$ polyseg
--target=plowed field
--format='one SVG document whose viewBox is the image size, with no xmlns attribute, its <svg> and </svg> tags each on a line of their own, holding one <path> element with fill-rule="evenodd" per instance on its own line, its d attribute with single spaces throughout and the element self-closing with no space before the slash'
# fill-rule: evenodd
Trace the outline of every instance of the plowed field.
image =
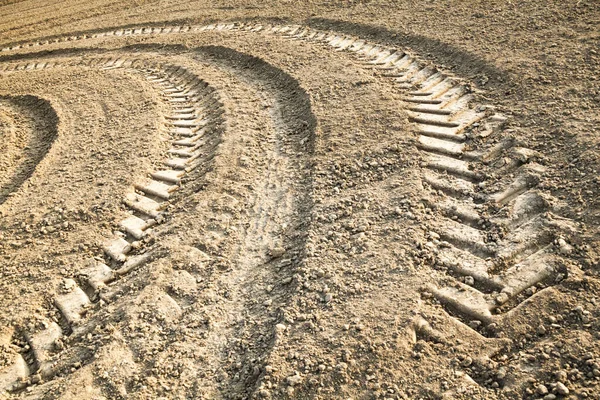
<svg viewBox="0 0 600 400">
<path fill-rule="evenodd" d="M 298 2 L 137 0 L 132 2 L 4 0 L 0 4 L 0 395 L 8 399 L 600 399 L 600 4 L 596 1 L 368 1 Z"/>
</svg>

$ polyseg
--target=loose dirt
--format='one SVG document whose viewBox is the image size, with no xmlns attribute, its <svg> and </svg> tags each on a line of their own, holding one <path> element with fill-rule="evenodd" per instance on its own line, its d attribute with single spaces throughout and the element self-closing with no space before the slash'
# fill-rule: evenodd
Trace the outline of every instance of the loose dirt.
<svg viewBox="0 0 600 400">
<path fill-rule="evenodd" d="M 538 2 L 407 1 L 291 2 L 113 1 L 66 2 L 0 1 L 0 397 L 36 399 L 269 399 L 521 399 L 600 398 L 600 229 L 599 40 L 600 6 L 596 1 Z"/>
</svg>

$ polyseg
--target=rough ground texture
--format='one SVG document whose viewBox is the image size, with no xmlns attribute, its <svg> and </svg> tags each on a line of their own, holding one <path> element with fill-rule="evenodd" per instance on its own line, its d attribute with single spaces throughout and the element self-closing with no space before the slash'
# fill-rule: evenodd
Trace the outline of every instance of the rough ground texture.
<svg viewBox="0 0 600 400">
<path fill-rule="evenodd" d="M 255 1 L 72 1 L 0 0 L 0 397 L 38 399 L 286 399 L 513 399 L 600 398 L 600 2 L 593 0 L 543 1 Z"/>
</svg>

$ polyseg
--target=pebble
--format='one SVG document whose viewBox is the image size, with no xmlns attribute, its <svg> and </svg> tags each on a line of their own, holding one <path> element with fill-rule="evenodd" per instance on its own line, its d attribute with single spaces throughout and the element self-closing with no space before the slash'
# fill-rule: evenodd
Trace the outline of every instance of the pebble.
<svg viewBox="0 0 600 400">
<path fill-rule="evenodd" d="M 509 300 L 509 298 L 508 294 L 503 292 L 498 295 L 495 300 L 497 304 L 501 305 L 505 303 Z"/>
<path fill-rule="evenodd" d="M 562 370 L 556 372 L 555 376 L 558 381 L 560 382 L 564 382 L 566 381 L 568 377 L 566 371 Z"/>
<path fill-rule="evenodd" d="M 287 377 L 286 382 L 287 380 L 288 385 L 293 386 L 294 386 L 300 383 L 302 379 L 303 378 L 299 375 L 295 375 Z"/>
<path fill-rule="evenodd" d="M 465 367 L 470 367 L 468 366 L 472 365 L 473 361 L 471 357 L 466 357 L 461 363 L 462 366 Z"/>
<path fill-rule="evenodd" d="M 431 231 L 429 233 L 430 238 L 434 240 L 438 240 L 440 239 L 440 235 L 435 232 Z"/>
<path fill-rule="evenodd" d="M 560 253 L 561 253 L 564 255 L 568 255 L 572 253 L 573 249 L 573 247 L 566 242 L 563 238 L 559 238 L 557 242 L 559 249 Z"/>
<path fill-rule="evenodd" d="M 540 324 L 537 329 L 537 334 L 540 336 L 542 336 L 546 334 L 547 332 L 547 330 L 543 324 Z"/>
<path fill-rule="evenodd" d="M 477 320 L 473 320 L 469 322 L 469 326 L 473 329 L 477 330 L 481 326 L 482 322 Z"/>
<path fill-rule="evenodd" d="M 556 392 L 561 395 L 567 395 L 569 394 L 569 390 L 562 382 L 558 382 L 556 385 Z"/>
<path fill-rule="evenodd" d="M 501 380 L 505 378 L 507 374 L 506 369 L 504 367 L 500 367 L 498 370 L 498 372 L 496 374 L 497 379 Z"/>
<path fill-rule="evenodd" d="M 548 394 L 548 390 L 546 386 L 542 384 L 538 384 L 536 388 L 536 392 L 540 395 L 544 395 Z"/>
<path fill-rule="evenodd" d="M 348 364 L 344 362 L 339 362 L 341 363 L 337 364 L 336 368 L 341 371 L 343 370 L 347 370 L 348 366 Z"/>
<path fill-rule="evenodd" d="M 77 285 L 75 281 L 71 279 L 65 279 L 64 282 L 64 288 L 66 291 L 70 291 L 74 289 Z"/>
<path fill-rule="evenodd" d="M 280 247 L 276 247 L 270 250 L 270 254 L 272 258 L 278 258 L 284 255 L 286 251 L 284 248 Z"/>
</svg>

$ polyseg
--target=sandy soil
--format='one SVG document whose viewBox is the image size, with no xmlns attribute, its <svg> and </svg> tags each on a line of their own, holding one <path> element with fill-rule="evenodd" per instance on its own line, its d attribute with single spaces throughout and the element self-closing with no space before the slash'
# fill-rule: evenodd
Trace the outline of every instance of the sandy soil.
<svg viewBox="0 0 600 400">
<path fill-rule="evenodd" d="M 0 397 L 39 399 L 257 399 L 266 398 L 357 399 L 600 399 L 600 144 L 598 103 L 600 99 L 600 3 L 593 1 L 350 1 L 346 2 L 114 1 L 63 2 L 26 0 L 0 2 Z"/>
</svg>

